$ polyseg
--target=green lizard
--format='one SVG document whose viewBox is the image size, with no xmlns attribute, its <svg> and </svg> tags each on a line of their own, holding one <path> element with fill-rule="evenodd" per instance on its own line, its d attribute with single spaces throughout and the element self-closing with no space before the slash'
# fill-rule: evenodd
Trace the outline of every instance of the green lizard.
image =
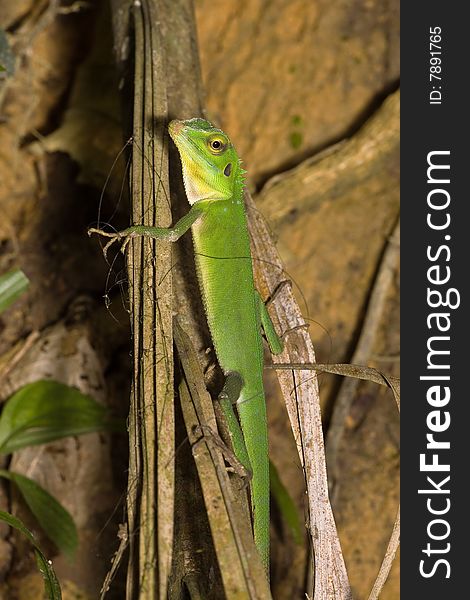
<svg viewBox="0 0 470 600">
<path fill-rule="evenodd" d="M 244 172 L 237 154 L 227 135 L 203 119 L 196 118 L 185 121 L 172 121 L 169 126 L 169 132 L 179 151 L 183 169 L 184 186 L 191 209 L 170 229 L 135 225 L 117 234 L 106 234 L 117 240 L 125 237 L 146 236 L 174 242 L 190 228 L 192 232 L 197 273 L 208 323 L 218 361 L 226 377 L 219 399 L 228 424 L 235 452 L 240 461 L 252 471 L 251 491 L 252 499 L 254 539 L 265 568 L 269 571 L 269 466 L 267 421 L 263 381 L 263 356 L 262 327 L 273 353 L 281 353 L 283 345 L 274 328 L 266 308 L 254 284 L 251 252 L 243 198 Z M 233 409 L 236 403 L 241 429 Z"/>
</svg>

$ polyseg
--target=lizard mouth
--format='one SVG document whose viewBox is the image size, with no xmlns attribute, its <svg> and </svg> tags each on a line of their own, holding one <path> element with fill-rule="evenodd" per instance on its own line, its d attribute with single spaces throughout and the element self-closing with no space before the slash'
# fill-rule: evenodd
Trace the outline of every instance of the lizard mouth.
<svg viewBox="0 0 470 600">
<path fill-rule="evenodd" d="M 182 121 L 176 120 L 172 120 L 169 124 L 168 128 L 170 136 L 175 142 L 175 139 L 180 133 L 184 128 L 184 124 Z"/>
</svg>

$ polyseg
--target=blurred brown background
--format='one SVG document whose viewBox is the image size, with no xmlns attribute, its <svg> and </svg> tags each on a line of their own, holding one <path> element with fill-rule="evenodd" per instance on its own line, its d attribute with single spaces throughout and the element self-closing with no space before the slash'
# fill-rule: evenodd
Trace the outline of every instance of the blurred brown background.
<svg viewBox="0 0 470 600">
<path fill-rule="evenodd" d="M 310 326 L 319 362 L 351 361 L 369 314 L 371 294 L 398 219 L 399 149 L 399 24 L 398 3 L 373 0 L 243 0 L 194 0 L 208 117 L 229 133 L 245 164 L 257 206 L 268 220 Z M 129 329 L 121 289 L 125 277 L 120 265 L 108 266 L 85 230 L 101 218 L 119 228 L 128 224 L 124 161 L 115 161 L 124 145 L 118 82 L 114 68 L 109 7 L 105 1 L 70 2 L 19 0 L 0 3 L 0 22 L 17 57 L 14 77 L 0 79 L 0 273 L 19 265 L 31 280 L 30 292 L 0 317 L 0 395 L 2 402 L 18 387 L 41 377 L 52 377 L 83 389 L 125 417 L 130 383 Z M 355 599 L 367 597 L 385 551 L 398 503 L 399 438 L 398 419 L 392 396 L 372 383 L 357 386 L 335 454 L 333 506 Z M 15 469 L 37 479 L 63 502 L 78 523 L 81 543 L 76 566 L 58 556 L 54 561 L 67 598 L 95 598 L 117 544 L 117 525 L 122 522 L 126 475 L 126 441 L 116 436 L 90 435 L 20 452 L 13 459 Z M 397 376 L 399 347 L 398 273 L 395 265 L 377 312 L 361 362 Z M 27 600 L 41 597 L 41 582 L 25 543 L 0 526 L 0 598 Z M 268 381 L 272 455 L 283 481 L 303 509 L 303 485 L 285 411 Z M 285 551 L 287 541 L 274 537 L 273 560 L 277 566 L 275 598 L 302 598 L 306 550 Z M 326 427 L 332 422 L 341 381 L 321 375 L 321 397 Z M 29 516 L 5 487 L 0 487 L 0 508 Z M 399 598 L 397 562 L 381 595 L 386 600 Z M 119 581 L 113 597 L 123 597 Z M 103 295 L 112 301 L 108 311 Z"/>
</svg>

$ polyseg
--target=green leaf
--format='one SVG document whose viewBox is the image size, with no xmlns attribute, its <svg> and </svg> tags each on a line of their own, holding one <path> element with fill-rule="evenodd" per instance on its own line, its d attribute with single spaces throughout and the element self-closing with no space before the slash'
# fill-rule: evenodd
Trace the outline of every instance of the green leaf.
<svg viewBox="0 0 470 600">
<path fill-rule="evenodd" d="M 303 541 L 303 533 L 297 508 L 292 498 L 280 479 L 278 472 L 271 460 L 269 464 L 270 470 L 270 480 L 271 492 L 285 521 L 289 528 L 296 544 L 301 545 Z"/>
<path fill-rule="evenodd" d="M 29 281 L 25 274 L 19 269 L 15 269 L 5 274 L 0 276 L 0 313 L 4 310 L 26 290 L 29 284 Z"/>
<path fill-rule="evenodd" d="M 47 560 L 38 545 L 33 535 L 25 526 L 20 519 L 4 511 L 0 511 L 0 520 L 3 521 L 20 532 L 27 537 L 34 547 L 37 566 L 44 579 L 45 590 L 48 600 L 61 600 L 62 598 L 60 586 L 52 566 L 51 562 Z"/>
<path fill-rule="evenodd" d="M 33 480 L 20 474 L 0 469 L 0 477 L 4 477 L 12 482 L 17 486 L 23 497 L 26 503 L 48 537 L 52 540 L 59 550 L 65 554 L 72 560 L 78 545 L 78 534 L 73 520 L 69 512 L 50 494 Z"/>
<path fill-rule="evenodd" d="M 104 430 L 122 430 L 122 422 L 109 418 L 107 409 L 98 403 L 91 397 L 83 394 L 76 389 L 55 381 L 47 380 L 42 380 L 27 385 L 20 389 L 7 401 L 0 417 L 0 453 L 10 453 L 23 447 L 41 444 L 69 436 Z"/>
</svg>

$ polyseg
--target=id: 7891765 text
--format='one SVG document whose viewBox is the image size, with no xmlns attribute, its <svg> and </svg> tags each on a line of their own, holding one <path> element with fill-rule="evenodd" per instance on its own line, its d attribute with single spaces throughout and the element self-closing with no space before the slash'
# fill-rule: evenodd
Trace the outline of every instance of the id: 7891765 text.
<svg viewBox="0 0 470 600">
<path fill-rule="evenodd" d="M 442 32 L 441 27 L 437 26 L 429 28 L 429 81 L 431 85 L 429 96 L 429 103 L 433 105 L 440 105 L 442 102 L 442 48 L 441 44 L 442 38 Z"/>
</svg>

